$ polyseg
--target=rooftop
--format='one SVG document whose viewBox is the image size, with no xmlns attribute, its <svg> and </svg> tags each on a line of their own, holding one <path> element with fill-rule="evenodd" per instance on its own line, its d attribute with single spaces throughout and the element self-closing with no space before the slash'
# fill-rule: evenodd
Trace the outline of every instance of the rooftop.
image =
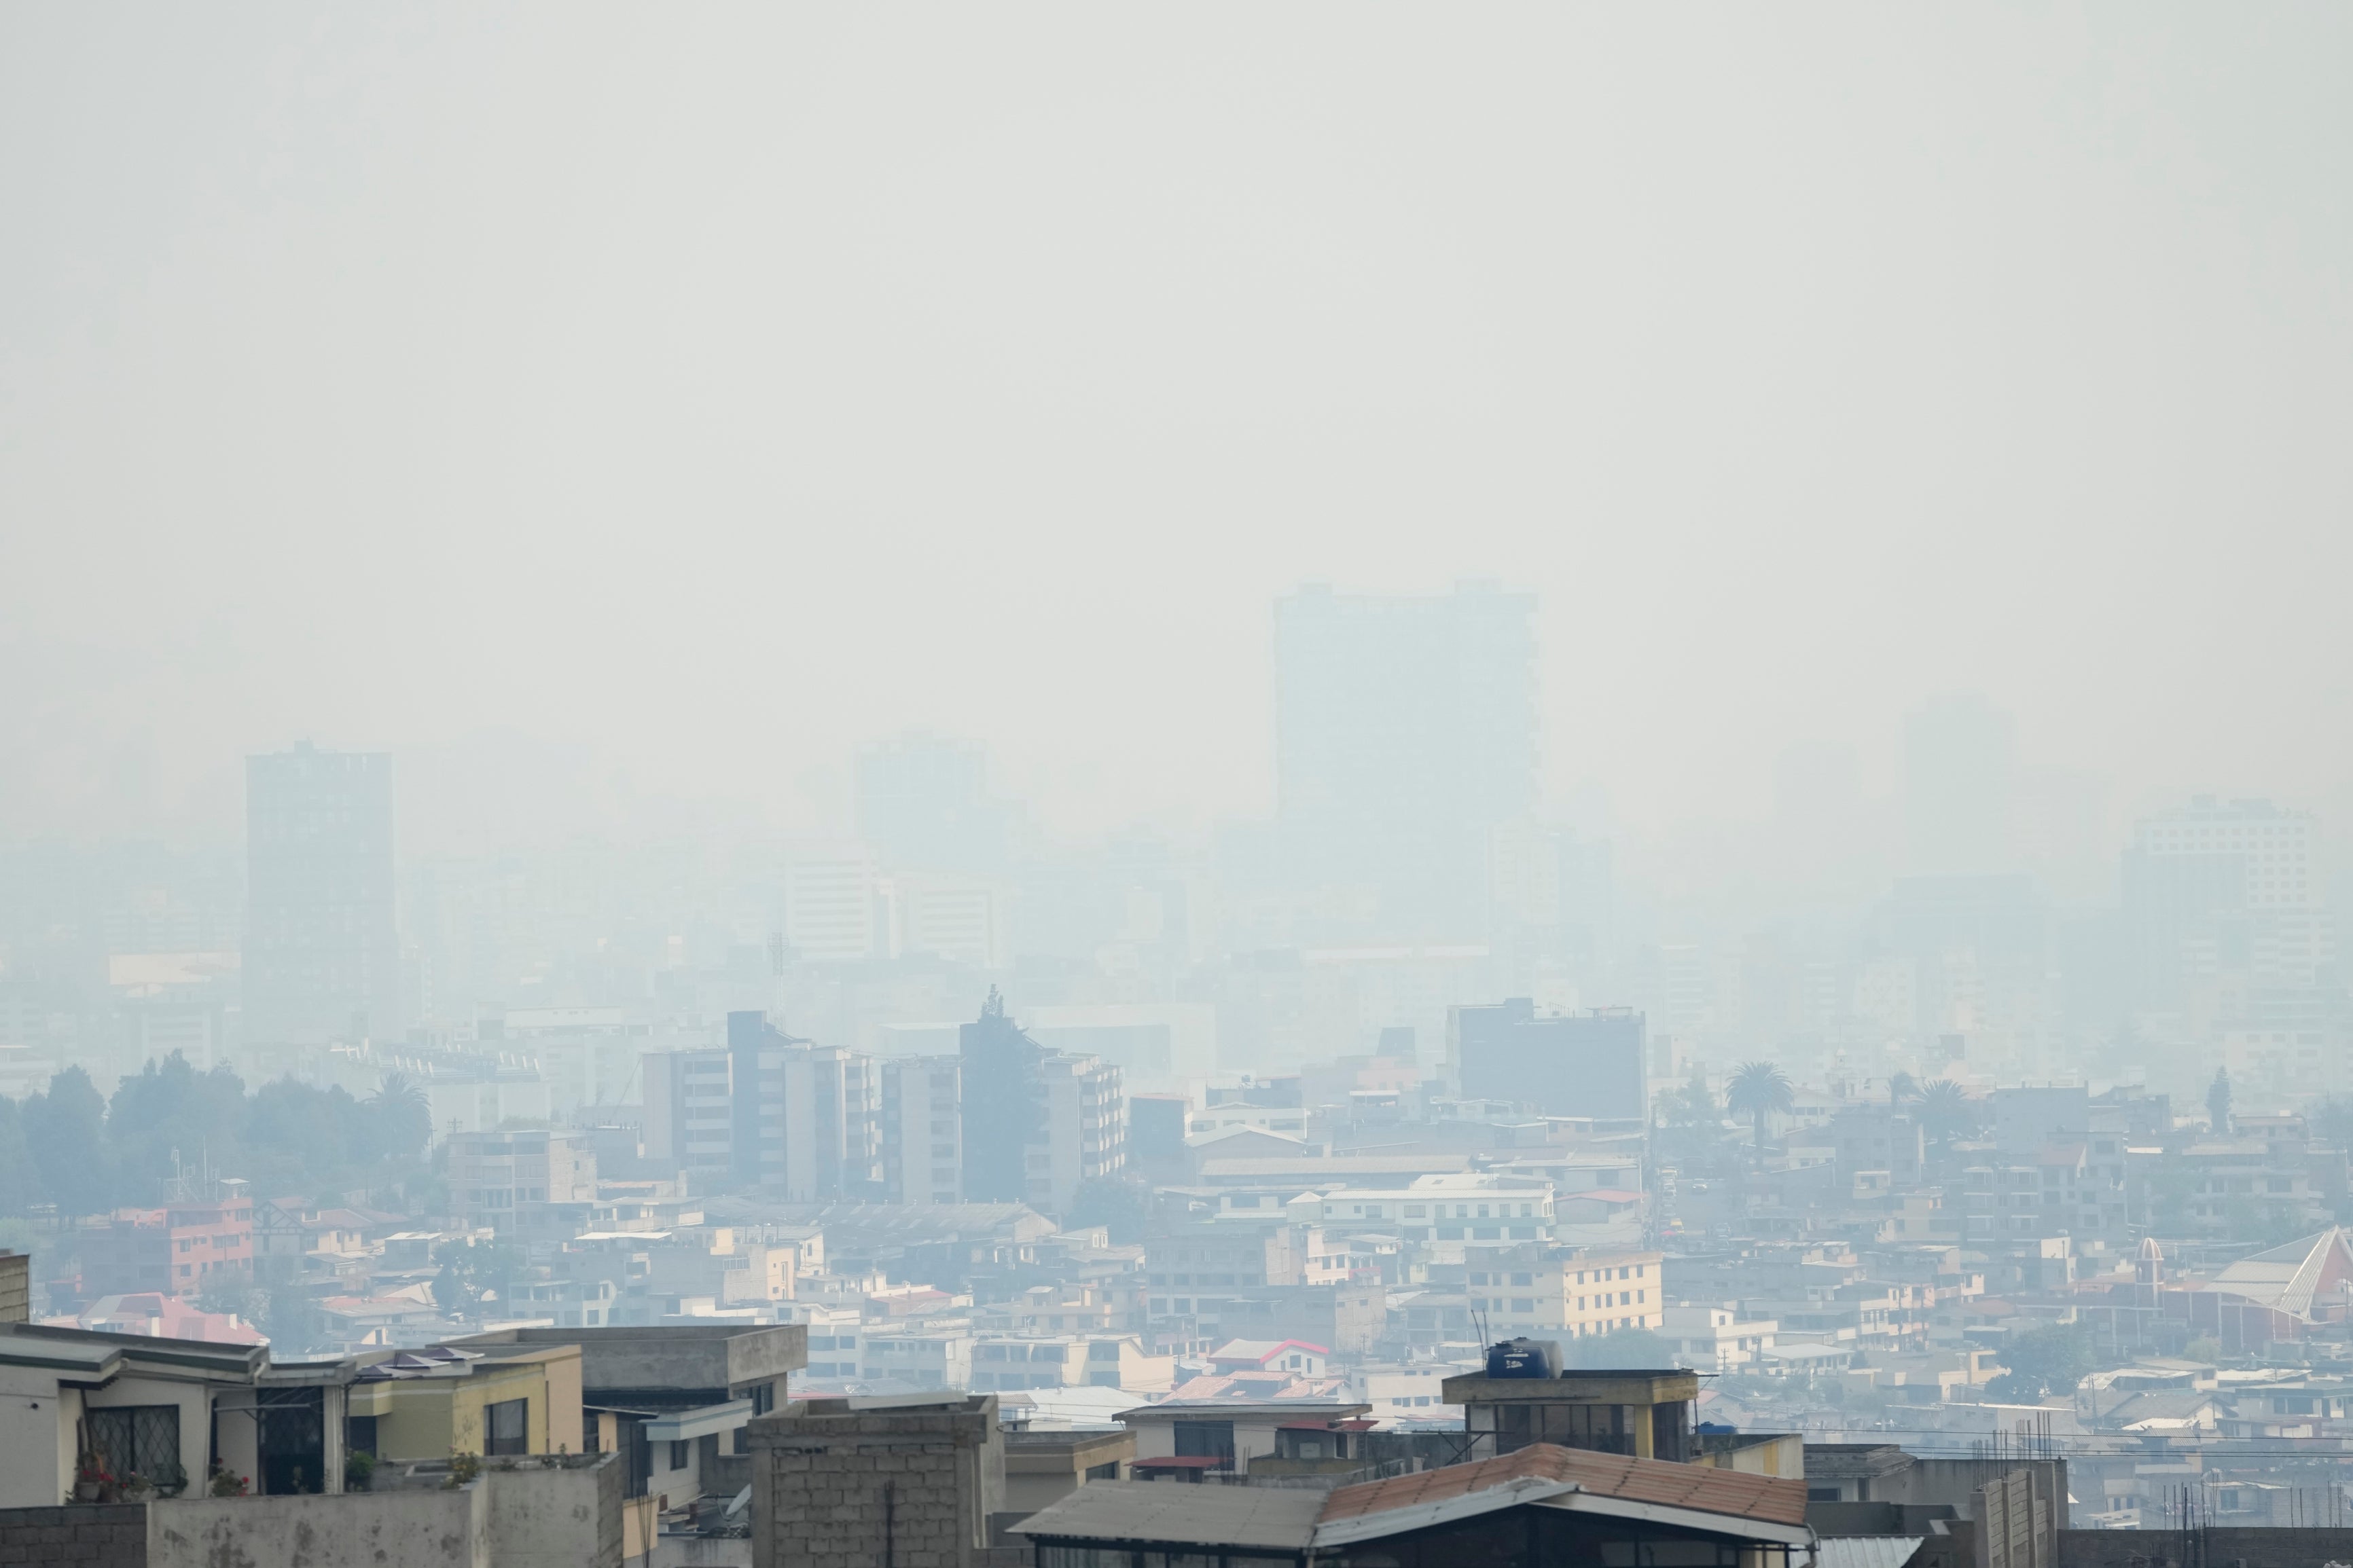
<svg viewBox="0 0 2353 1568">
<path fill-rule="evenodd" d="M 1606 1454 L 1539 1444 L 1494 1459 L 1446 1467 L 1333 1491 L 1322 1516 L 1324 1522 L 1430 1507 L 1455 1498 L 1539 1482 L 1588 1496 L 1802 1529 L 1807 1498 L 1806 1482 L 1663 1461 Z"/>
<path fill-rule="evenodd" d="M 1067 1497 L 1011 1527 L 1013 1533 L 1035 1536 L 1061 1536 L 1092 1540 L 1251 1547 L 1296 1552 L 1308 1548 L 1326 1496 L 1317 1490 L 1253 1487 L 1180 1487 L 1153 1482 L 1101 1481 L 1082 1487 Z"/>
<path fill-rule="evenodd" d="M 1433 1469 L 1330 1492 L 1241 1487 L 1171 1487 L 1147 1482 L 1092 1483 L 1013 1527 L 1016 1534 L 1068 1540 L 1228 1546 L 1296 1552 L 1383 1538 L 1530 1503 L 1733 1538 L 1803 1544 L 1812 1539 L 1804 1523 L 1806 1482 L 1537 1445 L 1495 1459 Z"/>
</svg>

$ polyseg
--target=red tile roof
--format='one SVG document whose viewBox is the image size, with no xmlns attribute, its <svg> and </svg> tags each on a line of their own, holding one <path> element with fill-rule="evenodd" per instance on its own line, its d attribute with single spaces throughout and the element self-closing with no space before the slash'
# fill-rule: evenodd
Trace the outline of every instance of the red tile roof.
<svg viewBox="0 0 2353 1568">
<path fill-rule="evenodd" d="M 1325 1503 L 1320 1523 L 1440 1502 L 1525 1479 L 1571 1483 L 1587 1492 L 1622 1500 L 1802 1527 L 1807 1498 L 1806 1483 L 1696 1466 L 1598 1453 L 1547 1445 L 1533 1445 L 1495 1459 L 1442 1468 L 1335 1490 Z"/>
</svg>

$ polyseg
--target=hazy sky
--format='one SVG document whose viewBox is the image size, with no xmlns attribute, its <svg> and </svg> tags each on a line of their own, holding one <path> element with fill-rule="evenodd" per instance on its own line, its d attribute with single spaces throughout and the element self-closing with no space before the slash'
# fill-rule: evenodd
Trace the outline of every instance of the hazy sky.
<svg viewBox="0 0 2353 1568">
<path fill-rule="evenodd" d="M 1978 689 L 2017 715 L 2022 754 L 2146 790 L 2206 786 L 2317 797 L 2353 780 L 2348 430 L 2353 418 L 2353 6 L 2133 4 L 2091 8 L 1892 5 L 674 7 L 8 5 L 0 23 L 0 838 L 235 821 L 237 755 L 293 738 L 434 757 L 511 784 L 570 764 L 641 793 L 743 801 L 795 821 L 860 740 L 918 724 L 980 736 L 1052 822 L 1261 811 L 1271 799 L 1270 601 L 1303 578 L 1402 591 L 1489 576 L 1540 594 L 1552 783 L 1598 780 L 1634 821 L 1761 815 L 1792 742 L 1846 742 L 1883 769 L 1905 707 L 1935 691 Z"/>
</svg>

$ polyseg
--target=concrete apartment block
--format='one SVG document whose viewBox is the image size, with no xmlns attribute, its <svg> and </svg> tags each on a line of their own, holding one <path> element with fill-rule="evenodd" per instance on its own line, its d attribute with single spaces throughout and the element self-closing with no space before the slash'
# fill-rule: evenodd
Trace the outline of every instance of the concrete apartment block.
<svg viewBox="0 0 2353 1568">
<path fill-rule="evenodd" d="M 987 1568 L 997 1556 L 988 1551 L 988 1517 L 1005 1508 L 1005 1455 L 995 1395 L 812 1400 L 751 1423 L 744 1431 L 752 1454 L 754 1568 Z"/>
</svg>

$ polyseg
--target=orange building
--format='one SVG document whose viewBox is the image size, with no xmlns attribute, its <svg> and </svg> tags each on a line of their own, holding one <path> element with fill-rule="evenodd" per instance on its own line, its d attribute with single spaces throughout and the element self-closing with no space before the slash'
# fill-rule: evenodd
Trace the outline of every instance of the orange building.
<svg viewBox="0 0 2353 1568">
<path fill-rule="evenodd" d="M 196 1293 L 217 1273 L 250 1274 L 254 1263 L 252 1199 L 241 1194 L 213 1201 L 172 1204 L 158 1208 L 118 1211 L 104 1227 L 87 1236 L 83 1252 L 81 1286 L 85 1299 L 150 1292 L 178 1296 Z"/>
</svg>

